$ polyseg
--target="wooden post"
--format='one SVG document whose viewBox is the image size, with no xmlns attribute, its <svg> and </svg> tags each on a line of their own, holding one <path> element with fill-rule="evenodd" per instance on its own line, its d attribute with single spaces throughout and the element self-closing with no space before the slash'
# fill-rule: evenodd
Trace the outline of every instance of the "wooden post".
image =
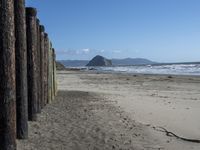
<svg viewBox="0 0 200 150">
<path fill-rule="evenodd" d="M 56 52 L 55 55 L 55 94 L 57 97 L 58 88 L 57 75 L 56 61 Z"/>
<path fill-rule="evenodd" d="M 52 54 L 51 49 L 52 45 L 50 41 L 49 43 L 48 52 L 49 52 L 48 65 L 48 103 L 51 103 L 52 101 Z"/>
<path fill-rule="evenodd" d="M 22 139 L 27 139 L 28 137 L 28 99 L 27 80 L 27 54 L 26 35 L 26 27 L 25 8 L 25 0 L 16 0 L 18 1 L 14 1 L 15 19 L 15 34 L 16 40 L 15 45 L 15 49 L 16 69 L 16 100 L 17 120 L 17 138 Z"/>
<path fill-rule="evenodd" d="M 0 149 L 3 150 L 16 150 L 16 97 L 15 64 L 15 44 L 14 25 L 14 0 L 0 0 L 0 83 L 0 136 Z"/>
<path fill-rule="evenodd" d="M 56 57 L 55 48 L 54 51 L 54 86 L 55 90 L 54 88 L 55 96 L 57 95 L 57 79 L 56 75 L 57 75 L 56 62 Z"/>
<path fill-rule="evenodd" d="M 52 99 L 54 102 L 55 97 L 54 84 L 54 50 L 52 47 L 52 55 L 51 53 L 52 61 Z"/>
<path fill-rule="evenodd" d="M 45 44 L 44 55 L 44 91 L 45 99 L 44 97 L 45 102 L 45 106 L 48 102 L 48 66 L 49 52 L 49 40 L 48 35 L 46 32 L 44 35 L 44 44 L 45 42 L 44 46 Z"/>
<path fill-rule="evenodd" d="M 57 77 L 57 73 L 56 62 L 56 51 L 55 53 L 55 57 L 54 55 L 55 59 L 55 63 L 54 61 L 55 65 L 55 94 L 57 97 L 58 89 Z"/>
<path fill-rule="evenodd" d="M 44 94 L 45 96 L 44 85 L 44 61 L 45 63 L 44 59 L 45 61 L 44 54 L 44 33 L 45 29 L 44 26 L 40 25 L 40 63 L 41 67 L 40 69 L 41 83 L 40 82 L 41 88 L 41 108 L 44 108 L 45 104 L 45 100 L 44 102 L 45 97 Z"/>
<path fill-rule="evenodd" d="M 37 113 L 41 113 L 41 72 L 40 74 L 41 68 L 41 64 L 40 59 L 41 61 L 40 54 L 40 22 L 38 18 L 36 22 L 37 26 L 37 86 L 38 86 L 37 90 L 38 94 L 37 105 Z"/>
<path fill-rule="evenodd" d="M 54 84 L 53 80 L 54 76 L 53 71 L 53 61 L 54 63 L 53 54 L 53 48 L 51 45 L 51 89 L 52 101 L 54 101 L 54 89 L 53 84 Z"/>
<path fill-rule="evenodd" d="M 53 47 L 52 51 L 53 55 L 52 54 L 53 60 L 53 93 L 55 99 L 56 93 L 56 62 L 55 64 L 56 58 L 55 54 L 55 50 Z"/>
<path fill-rule="evenodd" d="M 27 34 L 27 53 L 28 79 L 28 119 L 31 121 L 36 121 L 37 117 L 36 112 L 37 114 L 37 100 L 38 96 L 37 91 L 37 63 L 36 59 L 37 55 L 37 35 L 36 20 L 36 16 L 37 12 L 35 8 L 34 8 L 28 7 L 30 8 L 26 8 L 26 16 Z"/>
</svg>

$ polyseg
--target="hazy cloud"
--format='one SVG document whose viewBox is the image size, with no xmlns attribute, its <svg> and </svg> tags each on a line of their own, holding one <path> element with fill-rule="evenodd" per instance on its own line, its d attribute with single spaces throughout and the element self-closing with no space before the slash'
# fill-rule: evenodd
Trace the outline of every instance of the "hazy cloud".
<svg viewBox="0 0 200 150">
<path fill-rule="evenodd" d="M 90 51 L 90 49 L 88 48 L 84 49 L 81 50 L 85 53 L 89 53 Z"/>
<path fill-rule="evenodd" d="M 119 50 L 115 50 L 112 52 L 117 53 L 121 53 L 123 51 Z"/>
<path fill-rule="evenodd" d="M 57 50 L 57 54 L 62 55 L 76 55 L 77 53 L 77 51 L 72 49 L 67 49 L 69 50 Z"/>
<path fill-rule="evenodd" d="M 58 50 L 57 53 L 61 55 L 61 54 L 66 55 L 85 55 L 96 54 L 100 54 L 105 52 L 105 50 L 99 50 L 87 48 L 85 48 L 78 50 L 72 49 L 62 50 Z"/>
</svg>

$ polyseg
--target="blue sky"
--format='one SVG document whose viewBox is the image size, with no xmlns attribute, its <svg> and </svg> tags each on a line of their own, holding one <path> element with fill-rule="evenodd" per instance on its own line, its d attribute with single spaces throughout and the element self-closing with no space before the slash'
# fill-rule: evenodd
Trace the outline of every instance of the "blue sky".
<svg viewBox="0 0 200 150">
<path fill-rule="evenodd" d="M 140 57 L 150 59 L 154 61 L 163 62 L 197 61 L 200 61 L 200 0 L 27 0 L 26 5 L 36 7 L 38 10 L 38 16 L 41 20 L 41 24 L 44 24 L 54 46 L 57 54 L 57 59 L 90 59 L 96 55 L 99 54 L 109 58 L 122 58 L 131 57 L 136 58 Z"/>
</svg>

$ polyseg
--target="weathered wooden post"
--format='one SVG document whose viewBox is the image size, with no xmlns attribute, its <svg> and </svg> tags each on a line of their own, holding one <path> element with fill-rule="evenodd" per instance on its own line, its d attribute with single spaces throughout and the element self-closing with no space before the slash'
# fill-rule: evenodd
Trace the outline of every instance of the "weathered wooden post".
<svg viewBox="0 0 200 150">
<path fill-rule="evenodd" d="M 0 136 L 0 149 L 3 150 L 16 150 L 16 96 L 15 65 L 15 37 L 14 32 L 15 34 L 14 15 L 14 0 L 0 0 L 0 83 Z"/>
<path fill-rule="evenodd" d="M 54 63 L 54 67 L 55 65 L 54 70 L 54 77 L 55 79 L 54 78 L 55 82 L 55 96 L 57 96 L 58 89 L 57 88 L 57 76 L 56 78 L 57 73 L 56 62 L 56 52 L 54 51 L 55 52 L 54 55 L 54 61 L 55 59 Z"/>
<path fill-rule="evenodd" d="M 53 55 L 53 48 L 51 45 L 51 90 L 52 100 L 53 102 L 55 97 L 54 92 L 54 85 L 53 85 L 54 83 L 53 78 L 54 80 L 54 76 L 53 71 L 54 73 L 53 68 L 54 64 L 52 63 L 54 62 Z"/>
<path fill-rule="evenodd" d="M 45 61 L 44 54 L 44 33 L 45 29 L 44 26 L 40 25 L 40 63 L 41 67 L 40 69 L 41 83 L 40 82 L 41 88 L 41 108 L 44 108 L 45 105 L 44 96 L 45 98 L 44 93 L 45 93 L 44 88 L 44 59 Z"/>
<path fill-rule="evenodd" d="M 48 102 L 48 66 L 49 52 L 49 40 L 48 35 L 46 32 L 44 35 L 44 44 L 45 42 L 44 46 L 45 44 L 44 48 L 45 46 L 44 53 L 44 91 L 45 99 L 44 97 L 45 102 L 45 106 Z"/>
<path fill-rule="evenodd" d="M 26 7 L 26 16 L 27 34 L 27 59 L 28 79 L 28 119 L 31 121 L 36 121 L 37 117 L 36 112 L 37 114 L 37 100 L 38 96 L 37 91 L 37 58 L 36 60 L 37 54 L 37 35 L 36 20 L 36 16 L 37 12 L 35 8 L 28 7 L 27 9 Z"/>
<path fill-rule="evenodd" d="M 25 139 L 28 138 L 28 99 L 27 80 L 27 54 L 26 35 L 26 25 L 25 6 L 25 0 L 16 0 L 18 1 L 14 1 L 15 19 L 15 34 L 16 40 L 15 45 L 15 49 L 16 69 L 16 100 L 17 120 L 17 138 L 21 139 Z"/>
<path fill-rule="evenodd" d="M 54 55 L 55 61 L 54 63 L 56 64 L 54 64 L 55 68 L 54 74 L 55 78 L 55 96 L 57 96 L 58 89 L 57 86 L 58 82 L 57 84 L 57 76 L 56 78 L 57 73 L 56 62 L 56 51 Z"/>
<path fill-rule="evenodd" d="M 41 72 L 40 74 L 41 68 L 41 64 L 40 59 L 41 61 L 40 54 L 40 21 L 38 18 L 36 22 L 37 30 L 37 84 L 38 88 L 37 90 L 38 94 L 37 105 L 37 113 L 41 113 L 41 84 L 40 86 L 41 82 Z"/>
<path fill-rule="evenodd" d="M 52 45 L 50 41 L 49 43 L 48 52 L 49 52 L 48 67 L 48 103 L 51 103 L 52 101 L 52 50 L 51 49 Z"/>
<path fill-rule="evenodd" d="M 52 55 L 51 53 L 52 61 L 52 100 L 56 99 L 55 98 L 54 84 L 54 48 L 52 48 Z"/>
<path fill-rule="evenodd" d="M 55 99 L 56 93 L 56 59 L 55 50 L 53 47 L 53 85 L 54 97 Z"/>
<path fill-rule="evenodd" d="M 52 53 L 53 61 L 53 93 L 55 99 L 56 93 L 56 59 L 55 50 L 53 47 L 52 51 L 53 55 Z"/>
</svg>

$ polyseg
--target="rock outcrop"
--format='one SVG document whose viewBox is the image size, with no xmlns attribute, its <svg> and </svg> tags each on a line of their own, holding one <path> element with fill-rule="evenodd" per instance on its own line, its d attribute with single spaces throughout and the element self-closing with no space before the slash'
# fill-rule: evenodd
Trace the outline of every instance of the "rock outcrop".
<svg viewBox="0 0 200 150">
<path fill-rule="evenodd" d="M 96 56 L 85 66 L 111 66 L 112 65 L 112 61 L 108 59 L 105 58 L 105 57 L 97 55 L 98 56 Z"/>
</svg>

